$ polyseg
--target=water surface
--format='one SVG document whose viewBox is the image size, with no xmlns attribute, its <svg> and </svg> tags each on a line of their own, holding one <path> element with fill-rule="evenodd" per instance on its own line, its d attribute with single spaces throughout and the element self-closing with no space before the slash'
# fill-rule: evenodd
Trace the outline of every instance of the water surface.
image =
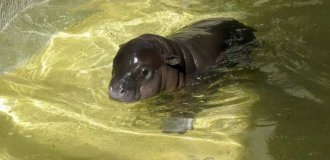
<svg viewBox="0 0 330 160">
<path fill-rule="evenodd" d="M 0 159 L 8 160 L 17 159 L 31 160 L 38 159 L 172 159 L 202 160 L 229 159 L 286 159 L 313 159 L 318 160 L 330 158 L 330 118 L 330 80 L 329 49 L 330 36 L 329 2 L 322 0 L 301 0 L 279 1 L 260 0 L 256 1 L 162 0 L 137 0 L 117 1 L 95 0 L 91 1 L 73 0 L 49 0 L 34 4 L 21 12 L 12 19 L 0 33 Z M 256 29 L 256 37 L 265 44 L 253 51 L 251 56 L 255 69 L 236 69 L 225 73 L 211 82 L 190 87 L 174 93 L 167 93 L 131 105 L 108 100 L 107 89 L 111 76 L 112 62 L 119 45 L 143 33 L 153 33 L 166 36 L 192 22 L 209 17 L 232 17 Z M 171 116 L 194 117 L 194 129 L 184 134 L 163 134 L 160 128 L 164 119 Z"/>
</svg>

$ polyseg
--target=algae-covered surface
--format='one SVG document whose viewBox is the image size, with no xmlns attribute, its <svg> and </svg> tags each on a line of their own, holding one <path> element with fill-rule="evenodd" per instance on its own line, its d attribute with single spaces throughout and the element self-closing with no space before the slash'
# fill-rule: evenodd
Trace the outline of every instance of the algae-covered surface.
<svg viewBox="0 0 330 160">
<path fill-rule="evenodd" d="M 11 160 L 105 159 L 124 160 L 167 159 L 198 160 L 235 159 L 309 159 L 330 159 L 330 118 L 330 78 L 329 51 L 330 19 L 325 16 L 329 14 L 330 3 L 321 0 L 295 1 L 276 1 L 261 0 L 257 1 L 161 0 L 128 0 L 122 1 L 100 0 L 51 0 L 37 2 L 16 14 L 0 32 L 0 159 Z M 263 44 L 251 53 L 254 69 L 237 69 L 226 72 L 211 82 L 197 85 L 172 93 L 165 93 L 153 98 L 129 104 L 114 101 L 109 98 L 107 89 L 111 77 L 112 61 L 120 44 L 144 33 L 153 33 L 165 36 L 195 21 L 212 17 L 232 17 L 256 29 L 256 36 Z M 164 119 L 173 116 L 194 117 L 193 128 L 184 134 L 162 133 L 161 129 Z"/>
</svg>

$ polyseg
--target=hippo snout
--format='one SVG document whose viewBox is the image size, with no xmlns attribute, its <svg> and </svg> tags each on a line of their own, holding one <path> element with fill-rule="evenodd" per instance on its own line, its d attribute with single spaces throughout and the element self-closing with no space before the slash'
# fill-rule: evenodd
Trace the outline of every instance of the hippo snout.
<svg viewBox="0 0 330 160">
<path fill-rule="evenodd" d="M 121 101 L 128 102 L 133 102 L 137 100 L 136 93 L 135 89 L 130 89 L 124 86 L 124 84 L 120 84 L 118 83 L 116 84 L 110 84 L 109 88 L 109 92 L 110 98 Z"/>
</svg>

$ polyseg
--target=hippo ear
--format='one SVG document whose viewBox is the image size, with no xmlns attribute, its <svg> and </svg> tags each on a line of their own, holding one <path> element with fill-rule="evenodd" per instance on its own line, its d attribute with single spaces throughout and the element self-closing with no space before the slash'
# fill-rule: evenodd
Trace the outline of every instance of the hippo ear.
<svg viewBox="0 0 330 160">
<path fill-rule="evenodd" d="M 166 59 L 166 63 L 173 66 L 176 65 L 180 64 L 181 60 L 180 57 L 179 57 L 175 55 L 169 55 L 171 56 L 167 56 Z"/>
</svg>

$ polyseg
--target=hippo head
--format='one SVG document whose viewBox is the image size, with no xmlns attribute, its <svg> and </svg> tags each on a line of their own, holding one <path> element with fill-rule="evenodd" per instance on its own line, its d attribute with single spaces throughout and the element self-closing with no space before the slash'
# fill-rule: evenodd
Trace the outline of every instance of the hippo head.
<svg viewBox="0 0 330 160">
<path fill-rule="evenodd" d="M 165 38 L 157 35 L 149 34 L 144 34 L 122 45 L 119 50 L 113 61 L 112 79 L 111 79 L 109 87 L 109 94 L 112 99 L 127 102 L 133 102 L 156 95 L 162 91 L 167 90 L 175 90 L 183 85 L 183 75 L 177 68 L 181 63 L 181 58 L 173 53 L 172 52 L 168 43 Z"/>
</svg>

